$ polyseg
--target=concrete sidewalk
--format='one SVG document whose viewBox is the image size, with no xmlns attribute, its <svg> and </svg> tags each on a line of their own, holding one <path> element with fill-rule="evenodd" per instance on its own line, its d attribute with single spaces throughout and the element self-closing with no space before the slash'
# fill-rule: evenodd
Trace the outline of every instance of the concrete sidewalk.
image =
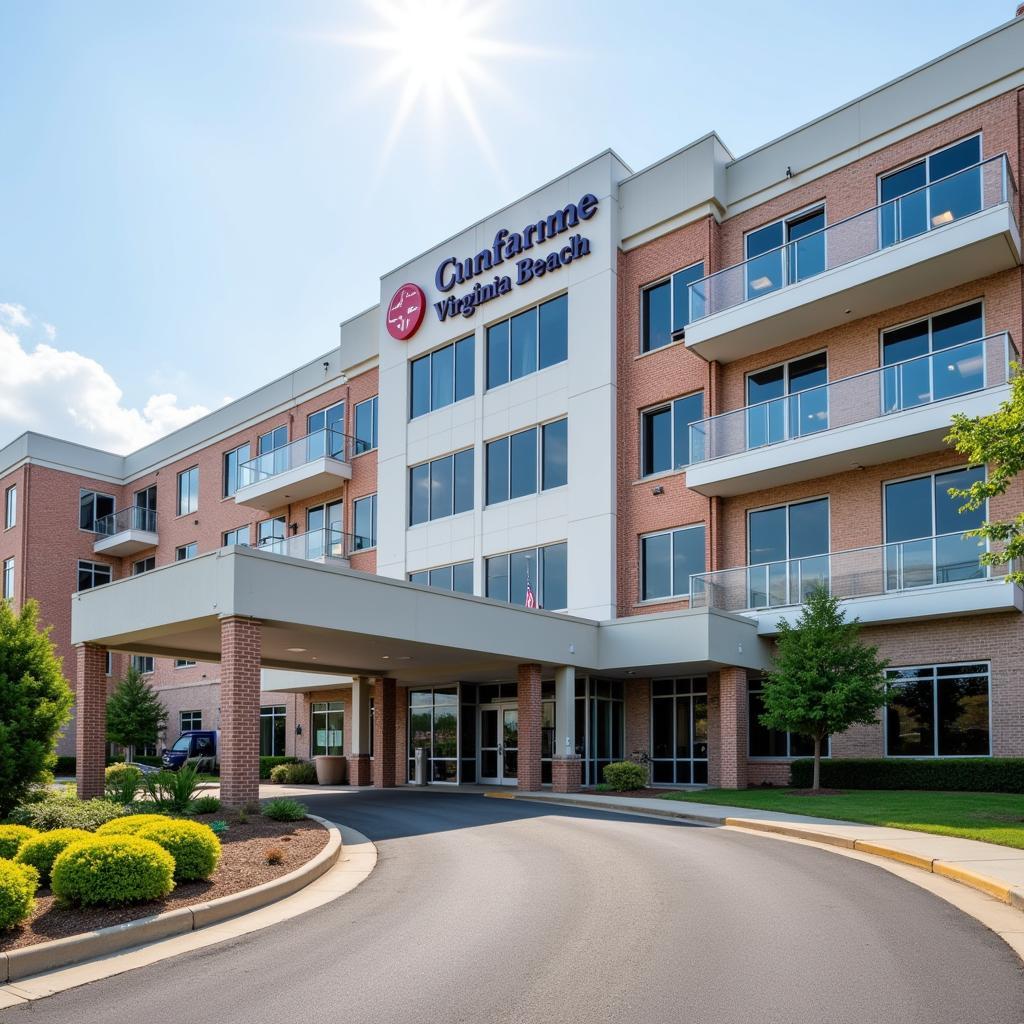
<svg viewBox="0 0 1024 1024">
<path fill-rule="evenodd" d="M 972 840 L 782 812 L 658 799 L 616 797 L 611 794 L 555 794 L 544 792 L 523 793 L 492 790 L 493 796 L 638 813 L 779 834 L 859 851 L 903 863 L 952 879 L 1024 911 L 1024 850 Z"/>
</svg>

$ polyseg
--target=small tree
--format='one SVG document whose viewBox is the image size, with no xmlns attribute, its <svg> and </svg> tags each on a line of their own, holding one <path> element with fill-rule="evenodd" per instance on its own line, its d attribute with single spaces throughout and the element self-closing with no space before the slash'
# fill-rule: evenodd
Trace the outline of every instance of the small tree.
<svg viewBox="0 0 1024 1024">
<path fill-rule="evenodd" d="M 1015 362 L 1010 398 L 994 413 L 973 418 L 957 412 L 953 417 L 953 427 L 946 440 L 975 465 L 988 465 L 987 479 L 975 482 L 969 489 L 950 489 L 951 496 L 967 499 L 959 511 L 975 511 L 983 507 L 988 499 L 1005 493 L 1024 468 L 1024 376 Z M 965 536 L 985 539 L 1000 545 L 1000 550 L 987 552 L 981 556 L 981 563 L 992 566 L 1006 565 L 1014 560 L 1019 567 L 1024 565 L 1024 510 L 1005 521 L 985 521 L 980 528 L 969 531 Z M 1007 573 L 1008 580 L 1024 586 L 1024 568 Z"/>
<path fill-rule="evenodd" d="M 136 747 L 156 742 L 159 732 L 165 728 L 167 720 L 167 709 L 136 667 L 130 666 L 124 677 L 117 685 L 107 702 L 107 740 L 126 747 L 126 760 L 133 761 Z"/>
<path fill-rule="evenodd" d="M 23 797 L 32 785 L 43 780 L 54 765 L 56 744 L 62 728 L 69 719 L 73 697 L 71 689 L 62 673 L 62 663 L 49 636 L 50 628 L 41 629 L 38 624 L 38 603 L 29 599 L 17 614 L 8 600 L 0 600 L 0 819 L 4 818 Z"/>
<path fill-rule="evenodd" d="M 871 724 L 886 700 L 886 668 L 889 662 L 877 658 L 877 648 L 866 645 L 859 638 L 860 620 L 847 621 L 838 601 L 823 588 L 816 588 L 810 595 L 795 624 L 780 619 L 776 656 L 763 693 L 764 712 L 760 717 L 761 724 L 769 728 L 810 736 L 814 742 L 813 790 L 820 789 L 820 761 L 822 744 L 827 737 L 844 731 L 853 724 Z"/>
</svg>

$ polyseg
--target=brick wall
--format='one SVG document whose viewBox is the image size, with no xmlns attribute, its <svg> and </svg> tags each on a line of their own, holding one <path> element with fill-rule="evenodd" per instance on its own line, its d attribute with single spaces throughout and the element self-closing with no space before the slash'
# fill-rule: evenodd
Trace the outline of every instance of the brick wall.
<svg viewBox="0 0 1024 1024">
<path fill-rule="evenodd" d="M 238 806 L 259 797 L 258 768 L 259 746 L 259 693 L 262 624 L 257 621 L 236 617 L 221 620 L 221 693 L 220 776 L 222 801 L 229 806 Z"/>
</svg>

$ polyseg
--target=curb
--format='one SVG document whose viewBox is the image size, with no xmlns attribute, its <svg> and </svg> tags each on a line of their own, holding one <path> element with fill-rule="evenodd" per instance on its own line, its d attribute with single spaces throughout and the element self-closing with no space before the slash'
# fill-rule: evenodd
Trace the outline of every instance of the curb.
<svg viewBox="0 0 1024 1024">
<path fill-rule="evenodd" d="M 337 862 L 342 852 L 341 834 L 337 826 L 318 816 L 308 813 L 308 817 L 328 829 L 328 843 L 316 856 L 295 870 L 274 880 L 246 890 L 201 903 L 82 934 L 0 953 L 0 984 L 12 982 L 45 972 L 101 957 L 162 939 L 191 932 L 265 906 L 291 895 L 318 879 Z"/>
<path fill-rule="evenodd" d="M 634 815 L 663 817 L 779 835 L 847 849 L 908 865 L 952 880 L 993 898 L 1024 913 L 1024 887 L 1014 886 L 947 861 L 921 857 L 876 841 L 858 840 L 817 831 L 813 827 L 752 819 L 647 808 L 631 809 L 618 803 L 576 800 L 566 797 L 523 795 L 504 792 L 500 793 L 485 793 L 484 797 L 526 800 L 542 803 L 573 806 Z"/>
</svg>

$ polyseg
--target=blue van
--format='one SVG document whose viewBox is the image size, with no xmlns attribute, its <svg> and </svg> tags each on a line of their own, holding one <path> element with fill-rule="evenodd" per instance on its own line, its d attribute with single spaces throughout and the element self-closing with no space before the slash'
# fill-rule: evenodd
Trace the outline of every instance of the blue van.
<svg viewBox="0 0 1024 1024">
<path fill-rule="evenodd" d="M 163 748 L 161 755 L 162 768 L 177 772 L 188 760 L 197 762 L 200 771 L 211 772 L 219 766 L 219 731 L 209 730 L 192 730 L 182 733 L 169 749 Z"/>
</svg>

